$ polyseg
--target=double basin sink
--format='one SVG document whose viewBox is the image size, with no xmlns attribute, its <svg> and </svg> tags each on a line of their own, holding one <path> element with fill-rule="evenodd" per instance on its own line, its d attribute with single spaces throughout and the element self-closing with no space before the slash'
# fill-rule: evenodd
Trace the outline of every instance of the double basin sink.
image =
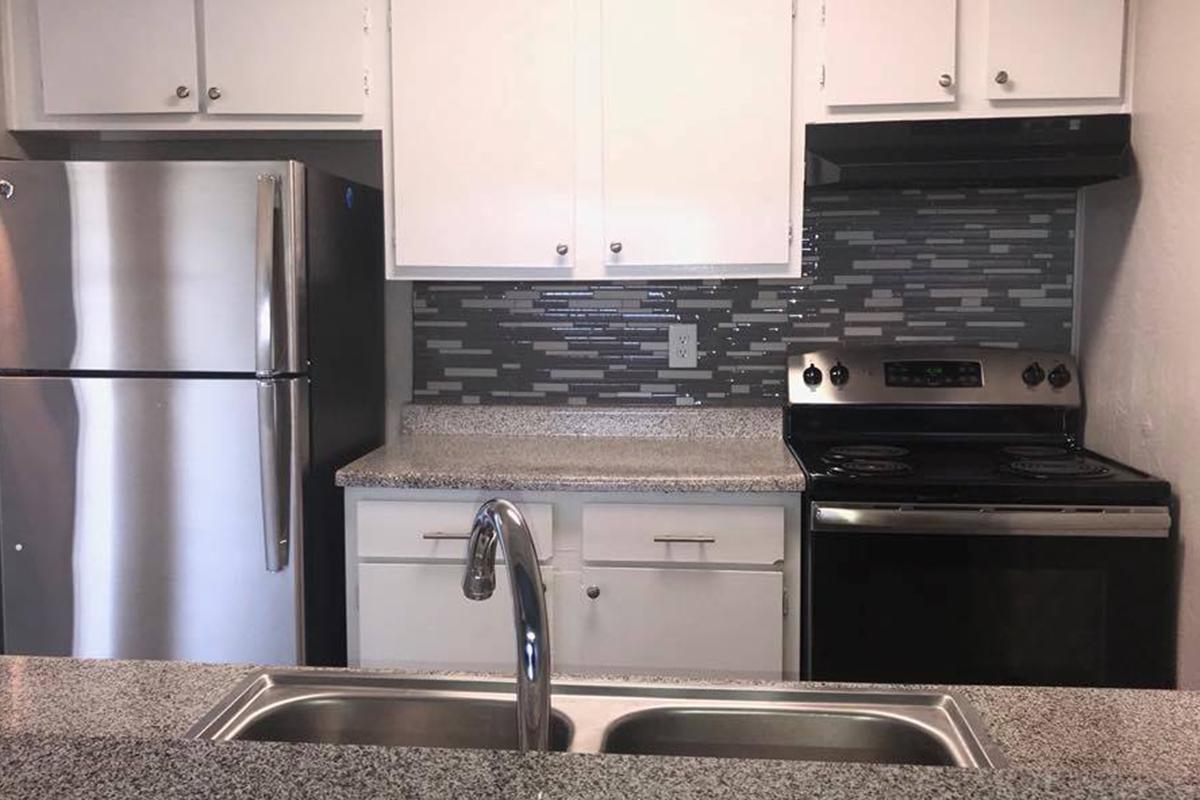
<svg viewBox="0 0 1200 800">
<path fill-rule="evenodd" d="M 575 682 L 565 681 L 553 684 L 551 750 L 564 752 L 984 767 L 1003 766 L 1004 760 L 968 704 L 954 694 L 915 691 L 803 690 Z M 514 683 L 504 680 L 394 677 L 383 674 L 306 671 L 267 671 L 250 677 L 192 728 L 192 737 L 222 741 L 243 740 L 445 748 L 518 750 Z"/>
</svg>

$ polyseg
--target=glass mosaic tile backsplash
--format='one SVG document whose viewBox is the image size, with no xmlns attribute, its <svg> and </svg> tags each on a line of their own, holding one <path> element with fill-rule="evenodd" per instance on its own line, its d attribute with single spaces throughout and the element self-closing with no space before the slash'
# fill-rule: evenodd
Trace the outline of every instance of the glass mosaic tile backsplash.
<svg viewBox="0 0 1200 800">
<path fill-rule="evenodd" d="M 884 343 L 958 344 L 1066 350 L 1071 346 L 1077 196 L 1074 190 L 965 189 L 811 193 L 806 197 L 802 277 L 782 280 L 560 283 L 414 284 L 414 401 L 426 403 L 517 403 L 577 405 L 780 405 L 786 401 L 786 356 L 837 343 L 872 345 Z M 698 332 L 698 363 L 696 369 L 669 369 L 667 347 L 668 324 L 695 322 Z"/>
</svg>

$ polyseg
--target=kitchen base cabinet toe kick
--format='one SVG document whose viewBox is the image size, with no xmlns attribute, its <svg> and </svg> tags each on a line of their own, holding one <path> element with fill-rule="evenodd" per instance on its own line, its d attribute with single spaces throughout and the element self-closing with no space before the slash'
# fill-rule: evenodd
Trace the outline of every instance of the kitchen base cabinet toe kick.
<svg viewBox="0 0 1200 800">
<path fill-rule="evenodd" d="M 680 495 L 549 492 L 532 494 L 506 493 L 529 522 L 546 588 L 556 671 L 580 674 L 778 678 L 798 677 L 799 609 L 789 607 L 798 596 L 800 508 L 799 496 L 779 494 L 710 494 Z M 504 580 L 496 583 L 497 601 L 480 605 L 463 598 L 461 586 L 468 531 L 475 512 L 491 492 L 347 488 L 348 665 L 426 670 L 510 671 L 512 662 L 511 603 Z"/>
</svg>

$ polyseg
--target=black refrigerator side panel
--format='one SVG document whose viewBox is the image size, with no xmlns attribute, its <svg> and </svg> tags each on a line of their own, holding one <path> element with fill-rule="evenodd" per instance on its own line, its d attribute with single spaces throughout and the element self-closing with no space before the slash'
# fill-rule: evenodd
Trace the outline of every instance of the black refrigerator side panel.
<svg viewBox="0 0 1200 800">
<path fill-rule="evenodd" d="M 343 493 L 335 484 L 335 470 L 384 443 L 385 429 L 384 285 L 382 196 L 378 191 L 309 168 L 306 182 L 308 287 L 308 350 L 310 362 L 310 464 L 306 479 L 304 559 L 306 662 L 312 665 L 341 666 L 346 664 L 345 534 Z"/>
</svg>

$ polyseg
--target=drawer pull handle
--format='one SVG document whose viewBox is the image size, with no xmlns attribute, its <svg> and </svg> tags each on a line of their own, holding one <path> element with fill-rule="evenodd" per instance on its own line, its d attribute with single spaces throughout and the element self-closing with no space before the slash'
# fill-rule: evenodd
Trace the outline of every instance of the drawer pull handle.
<svg viewBox="0 0 1200 800">
<path fill-rule="evenodd" d="M 652 540 L 656 543 L 682 543 L 705 544 L 716 543 L 716 538 L 711 536 L 695 535 L 664 535 L 660 536 L 655 536 Z"/>
<path fill-rule="evenodd" d="M 426 540 L 433 540 L 437 541 L 450 540 L 468 540 L 471 534 L 464 533 L 428 532 L 422 534 L 422 538 Z"/>
</svg>

